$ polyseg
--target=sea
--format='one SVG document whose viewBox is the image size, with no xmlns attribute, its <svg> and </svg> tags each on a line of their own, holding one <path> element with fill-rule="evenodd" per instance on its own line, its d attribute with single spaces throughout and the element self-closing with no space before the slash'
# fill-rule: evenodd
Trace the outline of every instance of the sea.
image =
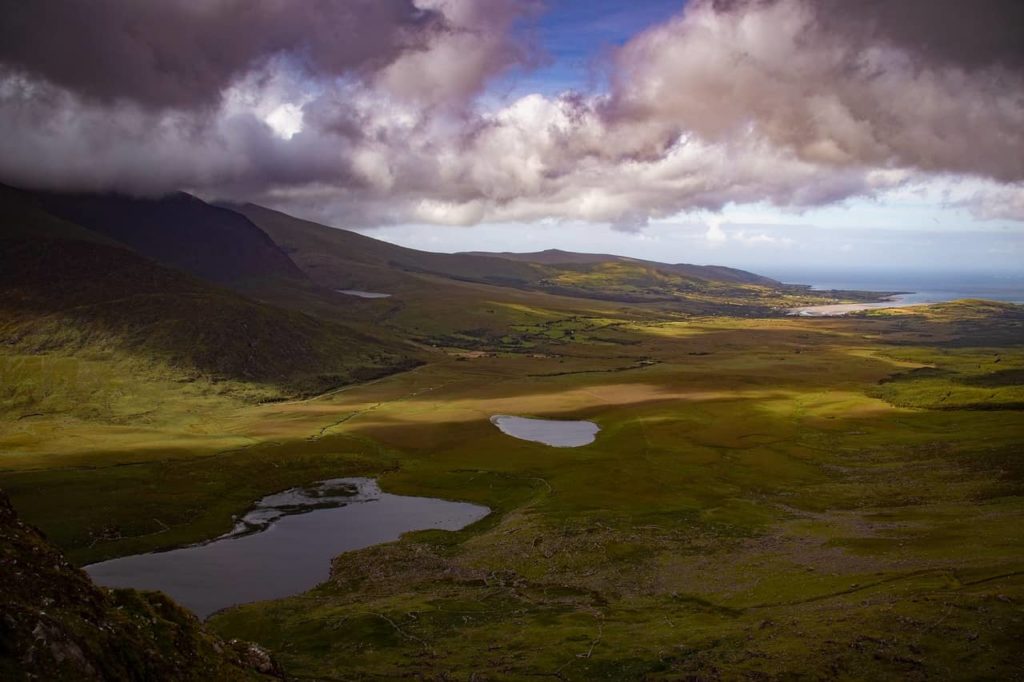
<svg viewBox="0 0 1024 682">
<path fill-rule="evenodd" d="M 850 290 L 888 292 L 902 292 L 898 299 L 902 304 L 912 303 L 935 303 L 967 298 L 1000 301 L 1024 305 L 1024 273 L 928 273 L 916 272 L 904 273 L 888 271 L 853 270 L 843 271 L 788 270 L 784 271 L 761 273 L 787 283 L 811 285 L 813 290 Z"/>
</svg>

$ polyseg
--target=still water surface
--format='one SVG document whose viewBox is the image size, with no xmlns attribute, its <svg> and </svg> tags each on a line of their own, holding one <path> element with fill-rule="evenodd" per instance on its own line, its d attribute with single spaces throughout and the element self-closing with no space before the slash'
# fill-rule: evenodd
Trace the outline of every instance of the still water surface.
<svg viewBox="0 0 1024 682">
<path fill-rule="evenodd" d="M 335 290 L 339 293 L 362 298 L 371 299 L 387 298 L 392 296 L 388 293 L 374 292 L 367 291 L 346 289 L 348 290 Z"/>
<path fill-rule="evenodd" d="M 383 494 L 374 480 L 363 478 L 330 479 L 305 488 L 297 488 L 263 498 L 238 522 L 232 532 L 211 542 L 168 551 L 131 556 L 85 566 L 87 572 L 99 585 L 162 591 L 203 618 L 218 610 L 241 603 L 285 597 L 305 591 L 328 579 L 331 559 L 341 553 L 395 540 L 407 531 L 431 529 L 458 530 L 486 516 L 491 511 L 483 506 L 439 499 Z"/>
<path fill-rule="evenodd" d="M 543 443 L 555 447 L 577 447 L 589 444 L 595 440 L 599 427 L 591 421 L 570 421 L 527 418 L 507 415 L 495 415 L 491 417 L 491 422 L 506 434 L 520 439 Z"/>
</svg>

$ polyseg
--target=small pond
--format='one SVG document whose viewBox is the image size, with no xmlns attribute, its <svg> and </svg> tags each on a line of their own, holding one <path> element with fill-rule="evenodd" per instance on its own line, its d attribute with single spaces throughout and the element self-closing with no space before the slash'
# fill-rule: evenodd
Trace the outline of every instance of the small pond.
<svg viewBox="0 0 1024 682">
<path fill-rule="evenodd" d="M 407 531 L 431 529 L 457 530 L 485 517 L 491 511 L 481 505 L 427 498 L 383 494 L 374 480 L 361 477 L 327 480 L 304 488 L 296 488 L 263 498 L 226 535 L 206 543 L 173 550 L 125 557 L 86 566 L 85 570 L 99 585 L 162 591 L 203 618 L 220 609 L 239 604 L 289 596 L 308 590 L 329 578 L 330 560 L 341 553 L 395 540 Z"/>
<path fill-rule="evenodd" d="M 362 298 L 371 299 L 378 299 L 391 297 L 393 295 L 388 293 L 372 292 L 368 291 L 345 289 L 347 290 L 335 290 L 339 293 Z"/>
<path fill-rule="evenodd" d="M 491 422 L 506 434 L 520 439 L 543 443 L 555 447 L 579 447 L 593 442 L 600 428 L 591 421 L 576 421 L 537 419 L 506 415 L 495 415 L 491 417 Z"/>
</svg>

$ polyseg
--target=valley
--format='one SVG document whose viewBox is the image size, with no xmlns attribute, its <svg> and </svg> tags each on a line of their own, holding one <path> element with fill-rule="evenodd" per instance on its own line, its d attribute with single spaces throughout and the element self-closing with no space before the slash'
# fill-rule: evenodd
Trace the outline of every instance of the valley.
<svg viewBox="0 0 1024 682">
<path fill-rule="evenodd" d="M 214 231 L 226 215 L 232 231 L 261 245 L 211 279 L 218 249 L 193 242 L 204 258 L 118 241 L 116 230 L 93 230 L 81 216 L 93 203 L 35 197 L 12 190 L 4 195 L 3 343 L 0 347 L 0 485 L 24 520 L 38 527 L 76 566 L 187 545 L 223 535 L 259 498 L 331 478 L 373 477 L 387 494 L 437 498 L 488 507 L 492 513 L 458 531 L 424 530 L 334 557 L 329 580 L 306 593 L 217 612 L 205 623 L 211 637 L 256 642 L 296 679 L 755 679 L 1010 678 L 1020 670 L 1024 568 L 1021 444 L 1024 440 L 1024 307 L 975 300 L 818 318 L 786 316 L 789 307 L 877 301 L 888 293 L 816 292 L 744 273 L 579 254 L 427 254 L 254 207 L 214 207 L 179 199 Z M 593 422 L 593 441 L 567 448 L 511 437 L 491 423 L 494 415 Z M 107 199 L 102 216 L 172 215 L 165 207 Z M 262 278 L 247 268 L 283 257 L 293 264 Z M 389 292 L 389 298 L 365 299 L 337 291 Z"/>
<path fill-rule="evenodd" d="M 0 0 L 0 682 L 1024 682 L 1024 1 L 637 0 Z"/>
</svg>

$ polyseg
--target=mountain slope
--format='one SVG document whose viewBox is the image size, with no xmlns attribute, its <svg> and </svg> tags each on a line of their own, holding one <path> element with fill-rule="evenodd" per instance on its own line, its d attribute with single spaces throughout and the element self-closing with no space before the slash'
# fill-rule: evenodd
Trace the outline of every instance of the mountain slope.
<svg viewBox="0 0 1024 682">
<path fill-rule="evenodd" d="M 568 252 L 557 249 L 550 249 L 545 251 L 525 253 L 503 252 L 498 253 L 482 252 L 465 252 L 466 255 L 497 257 L 523 262 L 554 266 L 577 265 L 591 265 L 610 262 L 629 263 L 658 269 L 698 279 L 720 282 L 754 284 L 766 286 L 778 286 L 778 281 L 743 270 L 721 266 L 704 266 L 688 264 L 672 264 L 607 254 L 599 254 Z"/>
<path fill-rule="evenodd" d="M 428 274 L 465 282 L 473 282 L 571 297 L 624 302 L 668 304 L 695 312 L 712 312 L 728 305 L 731 310 L 753 306 L 762 312 L 769 309 L 767 301 L 776 298 L 785 288 L 779 282 L 744 271 L 717 266 L 671 265 L 617 256 L 548 251 L 537 254 L 431 253 L 409 249 L 342 229 L 331 228 L 252 204 L 233 207 L 268 233 L 315 282 L 334 289 L 364 288 L 393 293 L 403 287 L 423 289 L 424 283 L 410 274 Z"/>
<path fill-rule="evenodd" d="M 251 204 L 230 207 L 249 219 L 268 234 L 315 281 L 331 288 L 388 286 L 396 281 L 408 283 L 416 281 L 401 277 L 403 273 L 433 274 L 457 280 L 516 286 L 522 286 L 536 280 L 541 274 L 541 269 L 533 265 L 496 257 L 424 252 L 395 245 L 347 230 L 333 228 L 296 218 L 274 210 Z"/>
<path fill-rule="evenodd" d="M 100 349 L 147 358 L 187 373 L 196 373 L 214 380 L 228 379 L 263 384 L 288 394 L 314 392 L 406 367 L 412 362 L 397 343 L 382 341 L 351 327 L 253 301 L 174 269 L 164 267 L 126 248 L 111 243 L 108 237 L 45 213 L 30 197 L 16 191 L 0 191 L 0 337 L 10 351 L 34 354 L 56 351 L 76 353 Z"/>
<path fill-rule="evenodd" d="M 53 216 L 100 234 L 164 265 L 180 269 L 211 281 L 228 283 L 238 280 L 276 278 L 301 279 L 305 276 L 268 235 L 236 212 L 208 204 L 187 194 L 179 193 L 157 199 L 146 199 L 115 195 L 85 195 L 34 193 L 30 197 L 40 208 Z"/>
</svg>

